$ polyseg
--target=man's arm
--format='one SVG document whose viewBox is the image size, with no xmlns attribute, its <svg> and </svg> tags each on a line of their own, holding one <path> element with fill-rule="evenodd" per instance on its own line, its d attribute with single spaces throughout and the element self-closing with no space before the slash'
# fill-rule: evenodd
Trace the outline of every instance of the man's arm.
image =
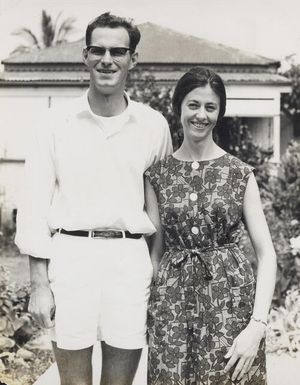
<svg viewBox="0 0 300 385">
<path fill-rule="evenodd" d="M 147 243 L 150 250 L 150 255 L 153 267 L 153 277 L 155 280 L 157 275 L 159 266 L 163 252 L 164 246 L 161 224 L 160 219 L 158 205 L 155 193 L 153 188 L 151 185 L 149 180 L 146 178 L 144 179 L 145 187 L 145 205 L 147 213 L 151 221 L 156 228 L 156 232 L 153 234 L 151 236 Z"/>
<path fill-rule="evenodd" d="M 17 215 L 17 228 L 15 241 L 22 254 L 29 255 L 32 291 L 29 306 L 29 310 L 41 326 L 48 327 L 52 326 L 51 315 L 54 311 L 53 296 L 50 287 L 47 270 L 49 260 L 52 255 L 52 244 L 51 233 L 47 219 L 54 191 L 56 177 L 53 157 L 53 137 L 48 127 L 37 124 L 26 159 L 24 171 L 24 179 L 22 185 L 20 185 L 20 192 Z M 47 121 L 47 115 L 43 119 Z"/>
</svg>

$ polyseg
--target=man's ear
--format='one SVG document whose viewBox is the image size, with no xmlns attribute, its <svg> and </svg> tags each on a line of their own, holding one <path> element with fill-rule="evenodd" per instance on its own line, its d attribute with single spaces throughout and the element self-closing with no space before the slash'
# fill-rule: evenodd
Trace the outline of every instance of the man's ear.
<svg viewBox="0 0 300 385">
<path fill-rule="evenodd" d="M 87 65 L 88 53 L 87 49 L 85 47 L 82 52 L 82 56 L 83 62 L 86 66 Z"/>
<path fill-rule="evenodd" d="M 134 52 L 131 56 L 131 62 L 129 68 L 129 70 L 133 69 L 136 65 L 138 60 L 138 52 Z"/>
</svg>

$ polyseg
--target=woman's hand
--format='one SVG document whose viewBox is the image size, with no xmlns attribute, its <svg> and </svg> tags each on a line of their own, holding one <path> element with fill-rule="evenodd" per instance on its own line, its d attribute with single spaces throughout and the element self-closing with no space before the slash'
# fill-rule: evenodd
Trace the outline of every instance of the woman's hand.
<svg viewBox="0 0 300 385">
<path fill-rule="evenodd" d="M 262 339 L 265 333 L 265 327 L 262 323 L 251 320 L 247 326 L 235 339 L 231 347 L 225 356 L 225 358 L 229 360 L 224 370 L 226 374 L 236 363 L 236 367 L 232 376 L 232 380 L 238 379 L 239 380 L 249 371 L 257 354 L 261 339 Z"/>
</svg>

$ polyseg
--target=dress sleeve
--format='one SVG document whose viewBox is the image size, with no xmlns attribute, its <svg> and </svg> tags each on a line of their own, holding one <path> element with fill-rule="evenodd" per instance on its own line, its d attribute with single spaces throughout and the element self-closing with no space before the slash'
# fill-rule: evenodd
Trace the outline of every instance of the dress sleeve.
<svg viewBox="0 0 300 385">
<path fill-rule="evenodd" d="M 151 134 L 151 142 L 152 146 L 149 158 L 147 167 L 149 167 L 157 162 L 162 159 L 173 153 L 173 149 L 171 136 L 169 126 L 167 121 L 161 114 L 156 111 L 154 122 L 155 126 Z"/>
<path fill-rule="evenodd" d="M 244 179 L 246 182 L 247 184 L 248 179 L 252 172 L 253 172 L 255 176 L 255 168 L 252 166 L 248 164 L 244 163 L 244 167 L 242 168 L 244 168 L 243 173 L 244 171 Z"/>
<path fill-rule="evenodd" d="M 156 191 L 157 191 L 159 186 L 160 180 L 160 176 L 161 162 L 157 162 L 157 163 L 151 166 L 145 171 L 144 176 L 150 183 L 154 189 Z"/>
</svg>

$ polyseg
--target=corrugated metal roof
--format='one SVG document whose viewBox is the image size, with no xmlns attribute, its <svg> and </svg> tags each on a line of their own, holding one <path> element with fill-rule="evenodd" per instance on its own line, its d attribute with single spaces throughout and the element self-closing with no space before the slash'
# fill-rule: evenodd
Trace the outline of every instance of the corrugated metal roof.
<svg viewBox="0 0 300 385">
<path fill-rule="evenodd" d="M 77 85 L 84 84 L 88 84 L 89 80 L 89 73 L 81 71 L 46 72 L 42 71 L 38 72 L 34 71 L 35 72 L 0 72 L 0 85 L 4 83 L 7 84 L 25 84 L 29 85 L 38 84 L 58 84 L 62 83 L 71 84 L 73 83 Z M 243 83 L 248 84 L 264 84 L 287 85 L 291 82 L 286 78 L 277 74 L 267 73 L 219 73 L 226 84 L 239 84 Z M 180 71 L 167 71 L 163 72 L 151 73 L 158 81 L 174 84 L 184 73 Z"/>
<path fill-rule="evenodd" d="M 276 66 L 279 64 L 277 61 L 260 56 L 234 48 L 193 36 L 187 35 L 149 22 L 139 25 L 142 37 L 138 46 L 139 58 L 139 63 L 177 63 L 218 64 L 241 65 Z M 84 46 L 84 38 L 75 42 L 66 43 L 53 47 L 47 48 L 43 50 L 36 50 L 29 53 L 20 54 L 11 56 L 3 61 L 4 64 L 33 64 L 62 63 L 77 64 L 82 62 L 82 49 Z"/>
</svg>

